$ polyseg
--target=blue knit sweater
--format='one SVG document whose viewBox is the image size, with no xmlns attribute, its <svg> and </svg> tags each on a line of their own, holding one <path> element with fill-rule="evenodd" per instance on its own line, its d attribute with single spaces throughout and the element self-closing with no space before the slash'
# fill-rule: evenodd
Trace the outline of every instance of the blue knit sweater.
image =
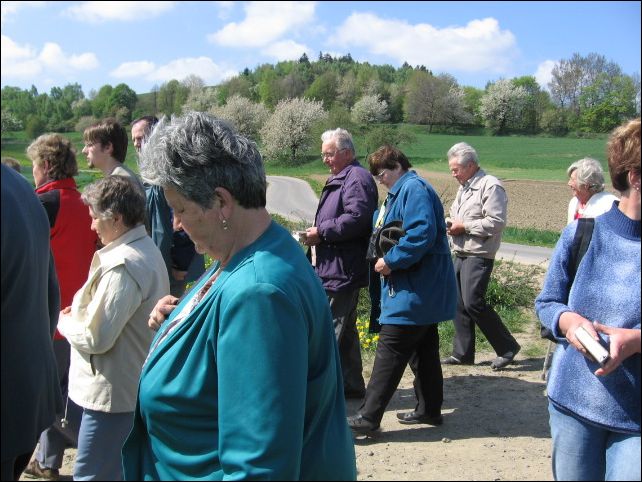
<svg viewBox="0 0 642 482">
<path fill-rule="evenodd" d="M 554 405 L 589 422 L 619 432 L 640 433 L 640 385 L 641 358 L 639 353 L 629 357 L 613 373 L 599 378 L 593 373 L 599 366 L 585 357 L 560 336 L 558 323 L 562 313 L 569 311 L 577 312 L 587 319 L 611 326 L 640 330 L 641 308 L 640 294 L 641 284 L 640 221 L 633 221 L 619 211 L 617 201 L 610 211 L 596 218 L 593 236 L 587 252 L 579 265 L 574 283 L 569 287 L 567 269 L 572 242 L 577 226 L 577 220 L 566 227 L 554 251 L 543 289 L 535 303 L 536 311 L 543 325 L 551 329 L 560 342 L 554 357 L 547 388 L 549 398 Z M 608 343 L 608 337 L 601 334 L 604 340 Z"/>
</svg>

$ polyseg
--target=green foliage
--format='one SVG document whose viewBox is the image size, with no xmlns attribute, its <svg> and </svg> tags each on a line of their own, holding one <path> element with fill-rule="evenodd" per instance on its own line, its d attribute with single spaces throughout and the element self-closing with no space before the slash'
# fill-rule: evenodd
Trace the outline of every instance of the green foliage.
<svg viewBox="0 0 642 482">
<path fill-rule="evenodd" d="M 394 146 L 398 146 L 403 143 L 407 144 L 411 144 L 415 138 L 412 132 L 397 125 L 378 125 L 366 130 L 363 137 L 366 151 L 366 156 L 385 144 L 389 144 Z"/>
<path fill-rule="evenodd" d="M 495 262 L 493 271 L 487 291 L 486 299 L 489 304 L 502 310 L 524 308 L 529 308 L 533 306 L 534 300 L 540 289 L 540 278 L 544 271 L 541 267 L 533 265 L 529 265 L 498 260 Z"/>
<path fill-rule="evenodd" d="M 27 138 L 32 140 L 36 138 L 40 135 L 44 133 L 46 129 L 46 124 L 41 118 L 36 115 L 30 115 L 27 119 L 25 127 Z"/>
</svg>

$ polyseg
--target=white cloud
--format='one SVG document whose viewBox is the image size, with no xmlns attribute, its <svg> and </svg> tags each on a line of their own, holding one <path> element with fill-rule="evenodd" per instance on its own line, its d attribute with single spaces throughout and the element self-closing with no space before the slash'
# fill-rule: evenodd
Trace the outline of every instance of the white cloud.
<svg viewBox="0 0 642 482">
<path fill-rule="evenodd" d="M 17 11 L 23 7 L 41 7 L 45 5 L 45 1 L 2 1 L 0 5 L 1 19 L 1 24 L 4 25 L 5 21 L 9 20 L 11 16 L 17 13 Z"/>
<path fill-rule="evenodd" d="M 548 85 L 552 79 L 552 69 L 556 66 L 558 62 L 551 60 L 547 60 L 541 63 L 540 63 L 534 75 L 539 85 L 545 90 L 549 90 Z"/>
<path fill-rule="evenodd" d="M 165 65 L 157 66 L 152 62 L 148 61 L 125 62 L 109 73 L 112 77 L 121 78 L 129 78 L 142 77 L 147 80 L 164 82 L 174 79 L 181 80 L 191 74 L 197 75 L 203 79 L 206 85 L 212 85 L 217 84 L 226 79 L 238 74 L 236 70 L 228 69 L 213 62 L 210 58 L 204 56 L 196 58 L 182 58 L 173 60 Z"/>
<path fill-rule="evenodd" d="M 296 60 L 300 58 L 303 53 L 306 53 L 309 57 L 313 55 L 312 50 L 307 46 L 291 40 L 285 40 L 283 41 L 276 42 L 261 50 L 263 54 L 274 58 L 279 61 Z"/>
<path fill-rule="evenodd" d="M 30 45 L 20 46 L 7 36 L 2 35 L 1 54 L 1 60 L 2 76 L 8 78 L 26 78 L 34 76 L 43 76 L 53 72 L 64 74 L 70 74 L 82 70 L 91 70 L 97 68 L 99 63 L 94 53 L 71 54 L 64 52 L 57 43 L 47 42 L 39 53 Z"/>
<path fill-rule="evenodd" d="M 271 44 L 286 34 L 296 31 L 313 20 L 316 6 L 316 2 L 249 2 L 245 7 L 246 18 L 240 23 L 233 22 L 228 24 L 220 30 L 207 36 L 210 42 L 225 46 L 236 47 L 263 47 Z"/>
<path fill-rule="evenodd" d="M 493 18 L 469 21 L 465 26 L 453 26 L 440 28 L 424 23 L 414 25 L 402 20 L 387 20 L 370 13 L 353 13 L 336 31 L 332 38 L 332 43 L 348 48 L 355 46 L 364 48 L 375 54 L 386 56 L 395 59 L 399 62 L 407 61 L 412 65 L 423 65 L 434 71 L 449 71 L 456 70 L 470 72 L 488 70 L 496 72 L 506 72 L 512 59 L 517 53 L 515 36 L 509 31 L 501 29 L 497 20 Z"/>
<path fill-rule="evenodd" d="M 110 72 L 110 76 L 117 78 L 129 78 L 145 76 L 154 71 L 156 65 L 152 62 L 146 61 L 134 61 L 132 62 L 126 62 L 117 67 L 116 69 Z"/>
<path fill-rule="evenodd" d="M 64 10 L 66 14 L 79 21 L 93 23 L 98 23 L 108 21 L 132 21 L 143 20 L 157 16 L 172 9 L 176 3 L 175 1 L 90 1 L 77 5 L 72 6 Z"/>
</svg>

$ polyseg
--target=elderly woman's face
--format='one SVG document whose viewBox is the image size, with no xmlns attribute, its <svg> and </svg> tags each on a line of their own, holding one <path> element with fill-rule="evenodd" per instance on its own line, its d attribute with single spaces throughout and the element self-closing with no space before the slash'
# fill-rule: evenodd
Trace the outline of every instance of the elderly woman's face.
<svg viewBox="0 0 642 482">
<path fill-rule="evenodd" d="M 91 225 L 91 229 L 96 232 L 102 244 L 105 246 L 124 234 L 128 230 L 123 224 L 121 219 L 99 217 L 90 206 L 89 210 L 92 221 Z"/>
<path fill-rule="evenodd" d="M 580 202 L 585 203 L 589 200 L 592 194 L 588 188 L 584 185 L 577 182 L 577 170 L 573 170 L 569 178 L 568 185 L 571 189 L 574 196 L 577 197 Z"/>
<path fill-rule="evenodd" d="M 175 189 L 171 187 L 165 187 L 164 191 L 167 202 L 173 211 L 174 221 L 174 229 L 178 229 L 182 228 L 188 235 L 194 244 L 197 252 L 203 254 L 208 254 L 213 257 L 217 258 L 221 248 L 221 221 L 218 215 L 219 209 L 216 204 L 211 209 L 204 209 L 198 204 L 186 198 Z"/>
</svg>

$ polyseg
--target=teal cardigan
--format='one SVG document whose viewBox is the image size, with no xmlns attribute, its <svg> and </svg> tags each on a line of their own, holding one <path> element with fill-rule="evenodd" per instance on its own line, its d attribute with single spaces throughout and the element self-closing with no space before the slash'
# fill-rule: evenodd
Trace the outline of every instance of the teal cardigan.
<svg viewBox="0 0 642 482">
<path fill-rule="evenodd" d="M 347 424 L 340 365 L 329 308 L 324 290 L 300 248 L 287 231 L 273 222 L 261 237 L 235 255 L 204 298 L 177 328 L 151 352 L 142 371 L 133 429 L 122 451 L 125 480 L 216 480 L 247 479 L 356 480 L 355 448 Z M 177 314 L 206 281 L 205 277 L 172 313 Z M 171 316 L 156 336 L 160 337 L 172 320 Z"/>
</svg>

